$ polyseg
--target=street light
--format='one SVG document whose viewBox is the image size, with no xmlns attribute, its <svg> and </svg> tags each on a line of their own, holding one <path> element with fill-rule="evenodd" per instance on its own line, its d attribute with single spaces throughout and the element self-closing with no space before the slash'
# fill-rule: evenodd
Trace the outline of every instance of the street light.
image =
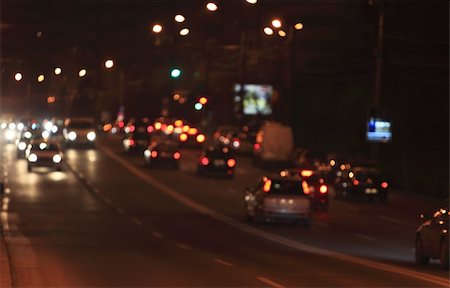
<svg viewBox="0 0 450 288">
<path fill-rule="evenodd" d="M 183 28 L 185 29 L 180 30 L 179 34 L 182 36 L 184 36 L 188 35 L 190 31 L 189 30 L 188 28 Z"/>
<path fill-rule="evenodd" d="M 279 19 L 276 19 L 272 20 L 272 26 L 276 28 L 280 28 L 282 25 L 281 21 Z"/>
<path fill-rule="evenodd" d="M 279 30 L 278 32 L 279 36 L 284 37 L 288 34 L 283 30 Z"/>
<path fill-rule="evenodd" d="M 40 74 L 37 78 L 38 82 L 43 82 L 45 78 L 45 76 L 41 74 L 41 76 Z"/>
<path fill-rule="evenodd" d="M 294 26 L 294 27 L 296 30 L 300 30 L 303 29 L 303 24 L 301 23 L 296 23 Z"/>
<path fill-rule="evenodd" d="M 62 73 L 62 69 L 58 67 L 57 68 L 56 67 L 54 71 L 55 75 L 60 75 Z"/>
<path fill-rule="evenodd" d="M 214 12 L 218 10 L 218 6 L 214 3 L 212 2 L 208 2 L 210 3 L 207 3 L 206 7 L 209 11 Z"/>
<path fill-rule="evenodd" d="M 264 31 L 265 34 L 271 36 L 269 35 L 273 35 L 274 32 L 273 29 L 270 28 L 270 27 L 266 27 L 265 26 Z"/>
<path fill-rule="evenodd" d="M 176 22 L 181 23 L 185 21 L 185 17 L 183 15 L 179 14 L 174 17 L 174 18 Z"/>
<path fill-rule="evenodd" d="M 153 32 L 156 33 L 160 33 L 163 29 L 163 27 L 159 24 L 155 24 L 152 29 Z"/>
<path fill-rule="evenodd" d="M 105 61 L 105 67 L 108 69 L 112 68 L 114 65 L 114 64 L 113 60 L 109 59 L 110 60 Z"/>
<path fill-rule="evenodd" d="M 245 0 L 249 3 L 252 4 L 256 4 L 257 2 L 257 0 Z"/>
<path fill-rule="evenodd" d="M 81 69 L 83 70 L 80 70 L 78 74 L 80 78 L 81 77 L 84 77 L 87 73 L 86 69 Z"/>
<path fill-rule="evenodd" d="M 23 77 L 21 73 L 19 72 L 18 71 L 15 75 L 15 80 L 17 81 L 21 81 Z"/>
</svg>

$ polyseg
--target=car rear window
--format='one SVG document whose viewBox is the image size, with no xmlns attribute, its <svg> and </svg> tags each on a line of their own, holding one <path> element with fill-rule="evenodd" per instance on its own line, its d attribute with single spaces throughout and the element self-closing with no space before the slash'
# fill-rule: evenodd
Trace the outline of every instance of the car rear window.
<svg viewBox="0 0 450 288">
<path fill-rule="evenodd" d="M 302 183 L 301 181 L 293 180 L 272 180 L 271 187 L 269 194 L 274 195 L 305 195 L 302 187 Z"/>
</svg>

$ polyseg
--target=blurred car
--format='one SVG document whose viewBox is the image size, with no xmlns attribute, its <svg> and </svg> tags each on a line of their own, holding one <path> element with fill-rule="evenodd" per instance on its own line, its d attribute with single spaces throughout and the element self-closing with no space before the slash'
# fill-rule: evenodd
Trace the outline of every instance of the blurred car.
<svg viewBox="0 0 450 288">
<path fill-rule="evenodd" d="M 241 143 L 239 136 L 241 128 L 234 126 L 219 126 L 215 132 L 214 133 L 214 139 L 215 143 L 233 150 L 239 150 Z"/>
<path fill-rule="evenodd" d="M 209 174 L 224 175 L 230 178 L 234 178 L 234 170 L 236 165 L 236 161 L 231 152 L 229 148 L 225 147 L 215 146 L 210 146 L 200 154 L 197 165 L 197 174 L 198 176 Z"/>
<path fill-rule="evenodd" d="M 16 143 L 17 151 L 17 158 L 25 158 L 28 145 L 33 141 L 39 139 L 41 139 L 41 132 L 39 131 L 34 130 L 30 131 L 26 131 L 22 132 L 20 138 L 17 139 L 15 145 Z"/>
<path fill-rule="evenodd" d="M 286 176 L 295 177 L 300 179 L 308 184 L 312 203 L 314 209 L 328 211 L 329 201 L 329 186 L 326 181 L 326 172 L 315 170 L 311 167 L 298 167 L 296 168 L 285 169 L 280 171 L 280 176 Z"/>
<path fill-rule="evenodd" d="M 274 175 L 272 176 L 264 176 L 259 179 L 254 187 L 246 189 L 244 193 L 244 202 L 245 212 L 248 220 L 253 220 L 260 222 L 270 219 L 289 220 L 295 223 L 303 222 L 306 227 L 312 226 L 312 202 L 308 184 L 303 180 L 298 177 Z"/>
<path fill-rule="evenodd" d="M 61 171 L 62 169 L 63 154 L 60 145 L 56 142 L 38 141 L 34 141 L 30 144 L 29 144 L 26 152 L 26 156 L 28 164 L 28 171 L 31 172 L 33 167 L 50 167 L 54 168 L 58 171 Z"/>
<path fill-rule="evenodd" d="M 416 232 L 415 243 L 415 259 L 417 264 L 424 265 L 428 264 L 430 259 L 439 259 L 443 269 L 448 270 L 449 268 L 449 219 L 450 213 L 448 204 L 438 210 L 432 215 L 426 216 L 422 213 L 421 218 L 424 222 L 420 225 Z"/>
<path fill-rule="evenodd" d="M 345 199 L 366 198 L 370 201 L 376 198 L 382 202 L 386 203 L 388 200 L 388 190 L 389 185 L 378 169 L 372 166 L 354 166 L 348 165 L 348 167 L 343 170 L 339 171 L 338 176 L 335 180 L 336 199 Z"/>
<path fill-rule="evenodd" d="M 154 141 L 145 149 L 144 154 L 144 162 L 146 166 L 169 166 L 179 170 L 179 161 L 181 157 L 181 154 L 179 150 L 179 146 L 177 142 L 172 140 L 167 139 L 162 141 Z"/>
<path fill-rule="evenodd" d="M 146 130 L 146 128 L 141 127 L 128 134 L 124 139 L 123 141 L 122 141 L 125 152 L 137 151 L 141 151 L 141 152 L 147 148 L 149 144 L 149 141 L 150 137 Z"/>
<path fill-rule="evenodd" d="M 66 146 L 70 147 L 76 145 L 87 145 L 95 148 L 96 134 L 96 127 L 93 119 L 89 117 L 81 117 L 79 118 L 74 118 L 66 119 L 65 126 L 63 132 L 64 137 Z"/>
</svg>

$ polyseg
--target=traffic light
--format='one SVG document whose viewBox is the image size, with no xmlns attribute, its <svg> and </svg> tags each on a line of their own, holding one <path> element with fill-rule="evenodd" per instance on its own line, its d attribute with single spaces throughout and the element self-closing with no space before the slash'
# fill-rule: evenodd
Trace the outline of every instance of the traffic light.
<svg viewBox="0 0 450 288">
<path fill-rule="evenodd" d="M 178 78 L 181 74 L 181 70 L 177 68 L 173 68 L 170 73 L 170 76 L 173 78 Z"/>
<path fill-rule="evenodd" d="M 199 100 L 199 104 L 200 102 L 203 106 L 204 105 L 208 102 L 208 99 L 205 97 L 201 97 Z"/>
</svg>

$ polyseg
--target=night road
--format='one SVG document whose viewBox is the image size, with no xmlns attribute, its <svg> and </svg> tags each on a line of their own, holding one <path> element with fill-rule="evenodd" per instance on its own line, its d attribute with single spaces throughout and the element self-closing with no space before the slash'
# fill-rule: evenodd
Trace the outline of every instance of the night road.
<svg viewBox="0 0 450 288">
<path fill-rule="evenodd" d="M 329 211 L 316 211 L 311 228 L 284 223 L 255 224 L 246 222 L 243 207 L 243 192 L 263 171 L 252 167 L 250 158 L 238 157 L 236 175 L 234 180 L 195 176 L 195 165 L 199 150 L 183 150 L 180 171 L 143 167 L 143 158 L 140 154 L 125 155 L 117 135 L 99 139 L 96 149 L 69 149 L 65 151 L 66 161 L 62 173 L 44 168 L 35 168 L 30 174 L 26 170 L 26 160 L 16 160 L 14 144 L 1 144 L 1 172 L 5 179 L 6 194 L 3 198 L 2 220 L 13 282 L 17 286 L 90 286 L 188 286 L 203 287 L 220 286 L 311 287 L 433 287 L 448 286 L 448 272 L 441 270 L 436 261 L 427 267 L 418 267 L 414 262 L 414 233 L 420 221 L 418 215 L 425 210 L 432 210 L 436 204 L 433 200 L 417 197 L 404 198 L 402 193 L 393 192 L 389 204 L 338 201 L 331 198 Z"/>
</svg>

